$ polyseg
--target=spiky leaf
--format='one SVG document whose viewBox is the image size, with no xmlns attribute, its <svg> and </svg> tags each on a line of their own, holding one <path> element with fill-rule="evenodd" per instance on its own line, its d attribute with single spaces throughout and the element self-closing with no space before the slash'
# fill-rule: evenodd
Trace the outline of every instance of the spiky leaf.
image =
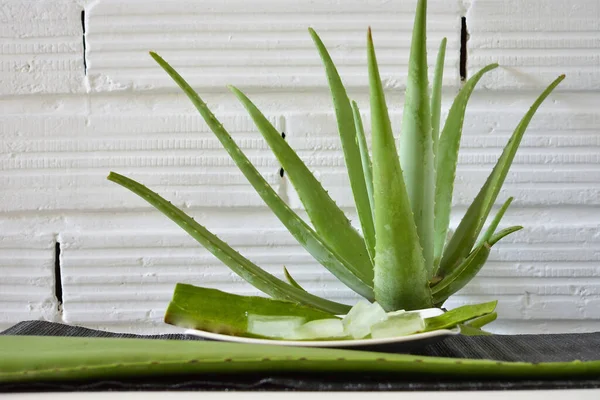
<svg viewBox="0 0 600 400">
<path fill-rule="evenodd" d="M 435 218 L 435 245 L 434 249 L 435 267 L 439 265 L 446 240 L 449 225 L 453 191 L 461 137 L 467 104 L 475 87 L 484 74 L 498 66 L 497 64 L 491 64 L 481 70 L 468 80 L 455 99 L 447 117 L 443 131 L 438 144 L 438 152 L 436 158 Z"/>
<path fill-rule="evenodd" d="M 365 176 L 363 170 L 361 154 L 358 142 L 352 107 L 344 86 L 336 68 L 325 46 L 318 35 L 313 29 L 309 29 L 312 38 L 318 50 L 325 67 L 337 119 L 338 128 L 342 144 L 346 166 L 348 173 L 357 211 L 363 232 L 365 237 L 371 238 L 374 237 L 374 229 L 373 216 L 369 199 Z"/>
<path fill-rule="evenodd" d="M 291 286 L 260 268 L 237 252 L 193 219 L 156 193 L 142 185 L 124 176 L 111 172 L 108 179 L 126 188 L 141 197 L 172 220 L 228 267 L 242 278 L 263 292 L 277 299 L 286 300 L 308 305 L 323 311 L 336 314 L 345 314 L 351 307 L 323 299 Z"/>
<path fill-rule="evenodd" d="M 359 108 L 356 102 L 354 100 L 352 103 L 355 125 L 356 126 L 357 138 L 360 150 L 363 169 L 371 210 L 373 214 L 373 221 L 374 219 L 373 185 L 372 165 L 361 116 Z M 375 231 L 371 232 L 365 232 L 365 241 L 373 262 L 375 255 Z"/>
<path fill-rule="evenodd" d="M 252 164 L 200 97 L 178 73 L 163 59 L 155 53 L 149 53 L 181 88 L 193 103 L 205 121 L 227 151 L 240 170 L 252 185 L 262 199 L 301 245 L 320 263 L 339 279 L 343 283 L 359 294 L 371 301 L 374 297 L 371 282 L 366 282 L 360 279 L 361 272 L 352 265 L 348 263 L 332 249 L 299 217 L 286 204 L 268 184 Z"/>
<path fill-rule="evenodd" d="M 369 29 L 368 40 L 368 57 L 371 107 L 374 196 L 376 244 L 374 288 L 376 299 L 382 307 L 389 311 L 401 309 L 418 309 L 431 307 L 431 297 L 427 282 L 428 278 L 420 245 L 400 165 L 376 58 L 372 37 Z"/>
<path fill-rule="evenodd" d="M 434 154 L 437 158 L 437 151 L 440 128 L 441 113 L 442 93 L 445 57 L 447 43 L 447 39 L 443 38 L 439 47 L 434 76 L 432 87 L 431 107 L 432 135 Z"/>
<path fill-rule="evenodd" d="M 463 259 L 468 255 L 480 232 L 490 212 L 504 182 L 523 136 L 529 124 L 536 112 L 543 102 L 566 76 L 562 75 L 549 85 L 534 103 L 518 125 L 493 170 L 463 218 L 445 249 L 438 273 L 443 276 L 449 273 L 460 264 Z"/>
<path fill-rule="evenodd" d="M 434 220 L 435 170 L 432 135 L 426 44 L 426 23 L 427 1 L 419 0 L 416 13 L 411 46 L 407 84 L 400 142 L 400 160 L 409 199 L 412 209 L 423 254 L 425 266 L 428 276 L 432 277 L 434 260 Z"/>
<path fill-rule="evenodd" d="M 346 264 L 352 265 L 354 271 L 363 282 L 371 284 L 373 277 L 373 267 L 364 240 L 354 228 L 344 213 L 336 204 L 300 158 L 283 138 L 278 131 L 243 92 L 230 85 L 232 91 L 248 111 L 254 122 L 284 169 L 297 192 L 317 233 L 338 255 L 344 259 Z"/>
</svg>

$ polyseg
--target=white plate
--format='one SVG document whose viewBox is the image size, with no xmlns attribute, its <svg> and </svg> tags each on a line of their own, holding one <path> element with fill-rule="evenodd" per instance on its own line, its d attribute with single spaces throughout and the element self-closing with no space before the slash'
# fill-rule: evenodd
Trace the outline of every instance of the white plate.
<svg viewBox="0 0 600 400">
<path fill-rule="evenodd" d="M 460 328 L 456 327 L 452 329 L 444 329 L 405 336 L 375 339 L 343 340 L 298 341 L 278 340 L 274 340 L 233 336 L 192 329 L 185 331 L 185 334 L 201 337 L 205 339 L 250 344 L 264 344 L 284 346 L 305 347 L 366 347 L 383 345 L 388 344 L 416 344 L 419 342 L 428 342 L 448 336 L 460 334 Z M 437 316 L 443 314 L 443 310 L 435 308 L 418 310 L 422 318 L 427 318 Z"/>
</svg>

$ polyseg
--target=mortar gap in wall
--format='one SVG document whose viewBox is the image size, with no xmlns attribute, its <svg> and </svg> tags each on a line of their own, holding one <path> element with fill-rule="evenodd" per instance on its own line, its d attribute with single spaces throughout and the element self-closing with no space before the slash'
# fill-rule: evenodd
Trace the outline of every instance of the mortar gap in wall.
<svg viewBox="0 0 600 400">
<path fill-rule="evenodd" d="M 282 168 L 280 168 L 279 174 L 281 178 L 283 178 L 285 173 L 284 169 Z M 286 137 L 285 132 L 282 132 L 281 135 L 284 140 L 285 140 Z"/>
<path fill-rule="evenodd" d="M 61 248 L 61 243 L 57 240 L 55 244 L 54 263 L 54 278 L 55 282 L 54 289 L 54 293 L 58 303 L 59 310 L 60 310 L 63 302 L 63 290 L 61 264 L 60 260 Z"/>
<path fill-rule="evenodd" d="M 86 51 L 87 46 L 86 39 L 86 29 L 85 14 L 85 10 L 82 10 L 81 13 L 82 34 L 83 48 L 83 57 L 84 75 L 87 75 L 87 61 L 86 56 L 87 58 Z"/>
<path fill-rule="evenodd" d="M 467 45 L 469 38 L 469 36 L 466 17 L 462 16 L 461 19 L 461 26 L 460 49 L 460 77 L 463 82 L 467 79 L 467 59 L 468 55 L 467 50 Z"/>
</svg>

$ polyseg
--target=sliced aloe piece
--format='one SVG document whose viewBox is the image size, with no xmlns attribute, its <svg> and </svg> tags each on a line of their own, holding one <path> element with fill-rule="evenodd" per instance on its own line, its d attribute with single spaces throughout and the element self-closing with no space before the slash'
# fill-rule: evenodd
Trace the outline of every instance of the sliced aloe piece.
<svg viewBox="0 0 600 400">
<path fill-rule="evenodd" d="M 352 265 L 347 262 L 325 243 L 326 242 L 299 217 L 294 213 L 268 184 L 233 140 L 228 133 L 199 96 L 179 74 L 165 61 L 155 53 L 150 53 L 159 65 L 163 68 L 188 96 L 210 128 L 222 144 L 241 171 L 264 201 L 299 243 L 321 264 L 342 282 L 357 293 L 368 299 L 374 298 L 371 282 L 360 280 L 361 272 Z"/>
<path fill-rule="evenodd" d="M 442 134 L 438 142 L 438 147 L 436 159 L 435 218 L 435 244 L 434 248 L 435 268 L 439 265 L 446 240 L 450 220 L 450 216 L 458 156 L 466 109 L 470 98 L 477 84 L 486 73 L 498 67 L 498 64 L 492 64 L 485 67 L 467 81 L 455 99 L 447 117 Z"/>
<path fill-rule="evenodd" d="M 284 316 L 268 316 L 252 314 L 248 314 L 247 321 L 247 332 L 250 334 L 265 337 L 283 339 L 288 339 L 292 340 L 296 338 L 296 330 L 303 325 L 306 321 L 305 317 Z"/>
<path fill-rule="evenodd" d="M 286 279 L 290 285 L 304 291 L 306 291 L 302 286 L 298 284 L 296 280 L 293 278 L 289 272 L 286 267 L 283 267 L 284 270 L 284 274 Z"/>
<path fill-rule="evenodd" d="M 402 308 L 411 310 L 431 307 L 431 297 L 428 285 L 428 273 L 426 269 L 419 239 L 400 165 L 394 139 L 370 30 L 368 37 L 368 57 L 372 127 L 373 174 L 374 192 L 376 245 L 374 288 L 376 299 L 386 311 L 392 311 Z"/>
<path fill-rule="evenodd" d="M 338 314 L 347 312 L 351 307 L 314 296 L 300 289 L 295 288 L 263 270 L 244 257 L 185 213 L 157 194 L 144 186 L 126 177 L 112 172 L 108 179 L 126 188 L 141 197 L 177 224 L 221 261 L 242 278 L 263 292 L 277 299 L 287 300 L 309 305 L 325 311 Z"/>
<path fill-rule="evenodd" d="M 363 169 L 369 200 L 373 222 L 375 217 L 374 214 L 373 186 L 372 163 L 370 157 L 362 120 L 357 103 L 353 100 L 352 104 L 358 142 L 360 150 Z M 376 243 L 374 230 L 371 232 L 366 232 L 365 241 L 373 264 L 374 263 L 375 253 L 375 243 Z"/>
<path fill-rule="evenodd" d="M 339 255 L 345 260 L 346 264 L 352 265 L 353 270 L 363 282 L 371 284 L 373 277 L 373 267 L 363 238 L 354 228 L 344 213 L 336 204 L 300 158 L 283 138 L 279 132 L 246 95 L 237 88 L 230 86 L 231 90 L 249 113 L 258 129 L 262 134 L 280 163 L 297 192 L 318 235 Z"/>
<path fill-rule="evenodd" d="M 343 320 L 343 325 L 346 332 L 355 339 L 361 339 L 369 335 L 371 326 L 379 322 L 386 320 L 388 317 L 384 309 L 378 303 L 370 303 L 361 299 L 348 313 Z"/>
<path fill-rule="evenodd" d="M 483 329 L 473 327 L 469 325 L 461 324 L 459 326 L 461 335 L 466 336 L 490 336 L 493 334 L 492 333 L 482 330 Z"/>
<path fill-rule="evenodd" d="M 180 283 L 176 285 L 173 297 L 169 305 L 164 318 L 166 323 L 190 329 L 194 329 L 237 336 L 267 336 L 254 333 L 250 333 L 248 329 L 249 315 L 262 316 L 263 323 L 269 317 L 300 317 L 302 320 L 298 326 L 307 321 L 333 318 L 333 315 L 313 308 L 285 301 L 253 296 L 242 296 L 231 294 L 214 289 L 204 288 Z M 255 317 L 254 322 L 260 319 Z"/>
<path fill-rule="evenodd" d="M 295 337 L 299 340 L 324 340 L 322 339 L 336 340 L 349 338 L 340 319 L 324 319 L 320 320 L 315 320 L 304 324 L 296 329 L 293 337 Z"/>
<path fill-rule="evenodd" d="M 432 87 L 431 108 L 432 134 L 434 154 L 437 158 L 437 151 L 440 128 L 441 113 L 442 93 L 445 57 L 447 44 L 447 39 L 443 37 L 438 52 Z"/>
<path fill-rule="evenodd" d="M 405 100 L 399 149 L 400 153 L 400 163 L 422 250 L 422 254 L 428 280 L 433 276 L 434 254 L 434 211 L 435 189 L 435 163 L 434 159 L 431 120 L 432 116 L 429 92 L 427 52 L 426 53 L 427 1 L 419 0 L 416 12 L 411 47 Z"/>
<path fill-rule="evenodd" d="M 522 229 L 521 225 L 502 230 L 491 238 L 489 242 L 485 242 L 479 246 L 463 261 L 459 267 L 455 269 L 432 288 L 432 292 L 435 304 L 441 304 L 446 301 L 449 297 L 457 292 L 469 283 L 480 271 L 485 264 L 489 256 L 491 248 L 501 239 L 513 233 Z"/>
<path fill-rule="evenodd" d="M 371 327 L 371 337 L 374 339 L 394 337 L 404 336 L 416 333 L 425 330 L 425 322 L 418 313 L 413 313 L 407 312 L 401 314 L 389 317 L 385 320 L 376 324 Z"/>
<path fill-rule="evenodd" d="M 464 216 L 444 251 L 443 257 L 440 265 L 439 274 L 444 276 L 460 265 L 461 261 L 468 255 L 484 224 L 504 182 L 523 136 L 534 115 L 543 102 L 566 76 L 562 75 L 549 85 L 547 89 L 540 95 L 518 125 L 490 175 Z"/>
<path fill-rule="evenodd" d="M 497 301 L 493 301 L 491 302 L 483 303 L 475 305 L 466 305 L 449 311 L 441 315 L 425 319 L 426 331 L 431 331 L 435 330 L 451 328 L 465 322 L 494 312 L 497 305 Z"/>
<path fill-rule="evenodd" d="M 370 239 L 375 237 L 374 222 L 365 176 L 363 170 L 362 161 L 352 107 L 344 86 L 336 68 L 325 46 L 315 31 L 311 28 L 309 32 L 318 50 L 324 65 L 333 101 L 347 169 L 358 215 L 364 236 Z M 373 267 L 369 261 L 365 266 Z"/>
</svg>

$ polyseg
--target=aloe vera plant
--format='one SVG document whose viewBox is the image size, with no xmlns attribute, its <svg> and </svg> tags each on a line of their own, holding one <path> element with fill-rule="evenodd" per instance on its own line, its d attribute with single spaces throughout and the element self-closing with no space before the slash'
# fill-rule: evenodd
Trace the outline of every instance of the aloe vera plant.
<svg viewBox="0 0 600 400">
<path fill-rule="evenodd" d="M 419 0 L 415 17 L 400 141 L 396 144 L 377 62 L 374 42 L 370 28 L 367 37 L 367 45 L 372 141 L 370 154 L 358 104 L 350 99 L 331 57 L 315 30 L 308 30 L 323 62 L 333 101 L 337 123 L 361 230 L 357 231 L 309 169 L 254 103 L 239 88 L 229 87 L 245 108 L 284 169 L 296 190 L 311 223 L 299 217 L 266 182 L 204 102 L 179 73 L 156 53 L 149 53 L 189 98 L 244 175 L 267 205 L 302 246 L 324 267 L 349 288 L 370 301 L 376 301 L 387 311 L 420 309 L 443 305 L 448 298 L 466 285 L 482 268 L 495 244 L 522 227 L 516 226 L 497 231 L 498 227 L 512 199 L 508 200 L 482 233 L 528 125 L 542 103 L 565 77 L 561 75 L 545 89 L 519 123 L 491 173 L 449 240 L 448 236 L 453 192 L 460 143 L 467 104 L 476 85 L 485 74 L 499 66 L 495 63 L 487 66 L 466 81 L 455 98 L 443 127 L 441 121 L 441 99 L 446 39 L 441 42 L 431 89 L 429 84 L 426 45 L 427 0 Z M 351 307 L 309 294 L 285 271 L 286 282 L 268 273 L 241 255 L 197 222 L 156 193 L 137 182 L 112 172 L 108 178 L 139 195 L 175 222 L 242 278 L 275 300 L 287 302 L 292 316 L 298 310 L 294 304 L 333 315 L 346 314 Z M 193 313 L 193 304 L 183 313 L 177 300 L 182 294 L 177 292 L 166 318 L 171 324 L 182 319 L 169 313 L 174 310 L 185 316 L 187 322 Z M 486 304 L 484 313 L 474 313 L 472 317 L 480 317 L 475 325 L 465 325 L 465 329 L 477 329 L 496 317 Z M 217 301 L 232 304 L 237 300 L 224 294 Z M 204 329 L 218 329 L 218 315 Z M 281 302 L 272 308 L 281 316 Z M 464 318 L 451 323 L 465 322 Z"/>
</svg>

